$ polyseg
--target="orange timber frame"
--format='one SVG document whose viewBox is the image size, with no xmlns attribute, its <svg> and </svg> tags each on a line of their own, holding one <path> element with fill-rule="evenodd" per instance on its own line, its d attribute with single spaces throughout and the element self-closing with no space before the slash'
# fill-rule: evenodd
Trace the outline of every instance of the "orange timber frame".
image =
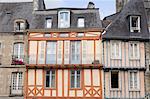
<svg viewBox="0 0 150 99">
<path fill-rule="evenodd" d="M 25 91 L 25 99 L 34 99 L 32 98 L 41 99 L 46 99 L 53 98 L 51 99 L 58 98 L 56 99 L 63 98 L 71 99 L 74 98 L 81 98 L 98 99 L 102 99 L 102 64 L 64 64 L 64 56 L 62 60 L 63 61 L 61 65 L 57 64 L 54 65 L 50 64 L 46 64 L 46 61 L 45 64 L 26 64 L 26 74 Z M 94 42 L 94 59 L 95 61 L 96 53 L 96 47 L 95 49 L 96 44 L 95 40 L 101 40 L 101 34 L 102 30 L 98 29 L 90 29 L 85 31 L 84 29 L 83 32 L 84 32 L 84 36 L 79 38 L 73 37 L 71 37 L 71 33 L 77 34 L 75 33 L 80 32 L 82 32 L 82 30 L 77 30 L 66 32 L 70 34 L 69 37 L 64 38 L 54 37 L 56 38 L 52 37 L 50 38 L 44 37 L 44 33 L 62 33 L 59 31 L 54 30 L 50 31 L 49 30 L 45 31 L 44 29 L 42 30 L 38 30 L 28 31 L 28 50 L 29 48 L 29 41 L 45 41 L 54 40 L 59 41 L 59 40 L 63 41 L 63 57 L 64 55 L 64 41 L 67 40 L 93 40 Z M 91 86 L 83 86 L 83 84 L 81 84 L 81 87 L 83 88 L 77 89 L 72 89 L 68 87 L 68 97 L 64 96 L 64 90 L 62 90 L 62 97 L 58 96 L 58 70 L 61 69 L 62 71 L 62 85 L 64 85 L 64 79 L 63 81 L 64 75 L 64 70 L 68 70 L 68 77 L 70 77 L 70 69 L 77 69 L 77 68 L 81 69 L 81 75 L 82 73 L 81 80 L 82 81 L 84 82 L 84 71 L 85 69 L 89 69 L 91 71 L 90 76 L 91 74 Z M 42 79 L 42 86 L 40 86 L 36 85 L 36 72 L 38 69 L 42 70 L 42 74 L 44 78 L 45 76 L 45 70 L 48 69 L 56 69 L 56 88 L 45 88 L 44 83 L 45 78 Z M 100 80 L 100 86 L 93 86 L 93 81 L 92 79 L 93 75 L 92 71 L 93 69 L 97 69 L 99 70 Z M 33 85 L 28 85 L 28 70 L 30 69 L 34 70 L 35 79 L 35 84 Z M 52 90 L 56 90 L 56 95 L 55 97 L 46 96 L 44 96 L 44 90 L 51 90 L 50 93 L 51 96 L 52 96 Z M 85 34 L 88 32 L 100 32 L 100 34 L 98 35 L 86 37 L 86 35 Z M 35 34 L 33 33 L 38 33 L 43 35 L 43 37 L 30 37 L 30 34 Z M 70 97 L 69 94 L 69 90 L 75 90 L 75 97 Z M 83 90 L 83 97 L 78 97 L 77 95 L 77 91 L 79 90 Z M 68 86 L 70 86 L 70 79 L 68 79 Z M 100 95 L 98 96 L 100 97 L 92 97 L 96 94 Z M 88 94 L 90 94 L 90 97 L 84 97 Z M 90 89 L 88 90 L 84 87 L 90 87 Z M 29 96 L 29 94 L 33 94 L 35 96 Z M 35 87 L 32 89 L 28 88 L 30 87 Z M 37 96 L 37 94 L 39 94 L 42 96 Z M 93 89 L 95 88 L 98 88 L 98 90 Z M 64 89 L 64 86 L 62 86 L 62 89 Z M 28 56 L 29 54 L 29 49 L 28 51 Z M 39 87 L 40 87 L 40 89 L 36 88 Z M 81 54 L 82 56 L 82 52 L 81 50 Z M 61 32 L 65 32 L 65 30 L 64 31 Z M 92 91 L 92 93 L 89 92 Z M 97 92 L 101 91 L 100 92 L 100 93 Z M 40 31 L 42 32 L 37 32 Z M 37 47 L 38 49 L 38 44 Z M 36 57 L 38 57 L 37 55 Z M 38 53 L 37 54 L 38 56 Z"/>
</svg>

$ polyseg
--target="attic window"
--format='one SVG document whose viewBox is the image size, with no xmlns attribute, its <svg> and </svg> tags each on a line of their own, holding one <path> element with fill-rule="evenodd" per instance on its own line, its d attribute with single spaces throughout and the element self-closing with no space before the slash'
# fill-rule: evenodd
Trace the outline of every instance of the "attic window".
<svg viewBox="0 0 150 99">
<path fill-rule="evenodd" d="M 61 28 L 69 28 L 70 26 L 70 11 L 59 11 L 58 14 L 58 27 Z"/>
<path fill-rule="evenodd" d="M 14 26 L 15 31 L 18 32 L 23 32 L 25 30 L 26 26 L 26 22 L 23 20 L 16 20 Z"/>
<path fill-rule="evenodd" d="M 84 22 L 84 18 L 78 18 L 78 27 L 84 27 L 85 23 Z"/>
<path fill-rule="evenodd" d="M 52 19 L 50 18 L 46 18 L 46 28 L 51 28 L 52 26 Z"/>
<path fill-rule="evenodd" d="M 130 16 L 130 31 L 133 32 L 140 32 L 140 16 Z"/>
</svg>

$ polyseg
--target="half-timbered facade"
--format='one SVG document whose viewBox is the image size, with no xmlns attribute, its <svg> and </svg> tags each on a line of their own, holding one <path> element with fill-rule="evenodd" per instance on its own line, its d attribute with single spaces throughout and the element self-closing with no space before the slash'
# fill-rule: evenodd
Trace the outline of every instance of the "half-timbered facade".
<svg viewBox="0 0 150 99">
<path fill-rule="evenodd" d="M 107 28 L 105 32 L 103 32 L 103 53 L 104 59 L 103 57 L 104 67 L 104 98 L 115 98 L 115 99 L 119 98 L 123 99 L 127 98 L 134 99 L 140 99 L 145 97 L 145 89 L 144 74 L 146 69 L 145 58 L 145 43 L 149 41 L 149 35 L 147 23 L 145 10 L 143 1 L 141 0 L 130 0 L 124 7 L 121 11 L 115 15 L 111 16 L 114 18 L 110 24 Z"/>
<path fill-rule="evenodd" d="M 42 25 L 41 24 L 41 29 L 32 29 L 28 30 L 28 48 L 29 62 L 26 66 L 26 72 L 27 70 L 26 77 L 27 77 L 26 82 L 26 98 L 30 99 L 35 98 L 43 99 L 46 98 L 81 98 L 85 98 L 102 99 L 102 51 L 101 32 L 102 32 L 98 9 L 94 7 L 94 3 L 90 2 L 87 8 L 68 8 L 48 9 L 44 11 L 36 11 L 37 22 L 40 17 L 43 21 L 40 20 Z"/>
</svg>

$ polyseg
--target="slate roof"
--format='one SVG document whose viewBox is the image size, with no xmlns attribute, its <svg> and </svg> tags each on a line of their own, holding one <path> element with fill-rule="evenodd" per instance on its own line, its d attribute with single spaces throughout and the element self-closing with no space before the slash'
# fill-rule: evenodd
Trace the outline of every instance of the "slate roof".
<svg viewBox="0 0 150 99">
<path fill-rule="evenodd" d="M 150 35 L 148 31 L 147 18 L 143 0 L 130 0 L 124 7 L 122 10 L 116 17 L 113 21 L 108 27 L 106 30 L 106 31 L 103 35 L 103 40 L 110 39 L 128 40 L 148 40 L 150 39 Z M 140 15 L 141 17 L 141 32 L 137 33 L 131 33 L 129 27 L 129 16 L 131 16 L 132 15 Z"/>
<path fill-rule="evenodd" d="M 33 7 L 33 3 L 31 2 L 20 2 L 16 3 L 0 3 L 0 32 L 13 32 L 14 30 L 14 21 L 17 19 L 22 19 L 26 20 L 29 24 L 30 27 L 32 27 L 32 20 L 33 14 L 32 16 Z"/>
<path fill-rule="evenodd" d="M 58 11 L 61 10 L 65 9 L 70 10 L 71 14 L 71 23 L 70 28 L 77 28 L 77 19 L 80 17 L 84 17 L 85 19 L 85 28 L 89 28 L 88 27 L 92 28 L 102 27 L 101 20 L 100 22 L 99 9 L 97 8 L 62 8 L 46 9 L 43 0 L 40 0 L 39 5 L 39 10 L 33 11 L 33 2 L 24 2 L 6 3 L 0 3 L 0 31 L 1 33 L 8 32 L 13 32 L 14 30 L 14 21 L 17 19 L 22 19 L 26 20 L 29 25 L 29 29 L 41 29 L 45 27 L 45 22 L 46 18 L 51 17 L 52 19 L 52 27 L 53 29 L 57 29 L 58 27 Z"/>
</svg>

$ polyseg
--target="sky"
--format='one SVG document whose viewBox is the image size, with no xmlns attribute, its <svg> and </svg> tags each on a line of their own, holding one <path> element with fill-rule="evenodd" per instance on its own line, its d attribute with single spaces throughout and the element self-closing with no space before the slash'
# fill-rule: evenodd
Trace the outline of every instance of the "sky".
<svg viewBox="0 0 150 99">
<path fill-rule="evenodd" d="M 96 8 L 99 8 L 100 12 L 100 16 L 102 20 L 104 17 L 112 14 L 115 13 L 116 9 L 115 8 L 115 1 L 117 0 L 45 0 L 46 8 L 50 8 L 65 7 L 72 7 L 79 8 L 77 7 L 82 8 L 86 8 L 88 4 L 89 1 L 93 1 L 91 2 L 95 3 Z"/>
<path fill-rule="evenodd" d="M 96 8 L 99 8 L 100 12 L 100 16 L 102 20 L 104 17 L 112 14 L 115 13 L 116 9 L 115 11 L 115 1 L 117 0 L 45 0 L 46 8 L 54 8 L 63 7 L 67 7 L 82 8 L 86 8 L 88 4 L 88 2 L 93 1 L 91 2 L 95 3 Z M 22 2 L 28 1 L 26 2 L 30 1 L 34 1 L 32 0 L 0 0 L 0 2 L 20 2 L 24 1 Z"/>
</svg>

